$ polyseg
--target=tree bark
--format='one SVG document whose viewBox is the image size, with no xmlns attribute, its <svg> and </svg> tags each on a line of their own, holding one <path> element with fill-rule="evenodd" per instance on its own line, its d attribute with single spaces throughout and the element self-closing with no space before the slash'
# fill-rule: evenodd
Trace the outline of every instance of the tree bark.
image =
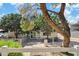
<svg viewBox="0 0 79 59">
<path fill-rule="evenodd" d="M 68 47 L 70 42 L 70 36 L 72 35 L 70 34 L 70 29 L 68 23 L 65 21 L 66 20 L 64 16 L 62 17 L 62 16 L 59 16 L 60 19 L 61 19 L 63 25 L 62 26 L 63 26 L 64 32 L 66 32 L 67 33 L 67 36 L 63 35 L 64 37 L 63 45 L 64 47 Z M 63 20 L 64 20 L 64 21 Z"/>
<path fill-rule="evenodd" d="M 64 36 L 64 39 L 62 45 L 64 47 L 69 47 L 70 39 L 70 37 L 68 37 Z"/>
<path fill-rule="evenodd" d="M 64 14 L 61 13 L 58 15 L 61 22 L 62 22 L 62 26 L 64 30 L 64 32 L 66 32 L 68 36 L 71 36 L 70 31 L 69 24 L 68 24 L 64 15 Z"/>
</svg>

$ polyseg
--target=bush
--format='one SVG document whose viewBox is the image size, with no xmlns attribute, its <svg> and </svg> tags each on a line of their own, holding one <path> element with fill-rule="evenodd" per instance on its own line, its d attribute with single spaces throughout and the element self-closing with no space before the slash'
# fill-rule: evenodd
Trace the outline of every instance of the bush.
<svg viewBox="0 0 79 59">
<path fill-rule="evenodd" d="M 9 53 L 8 56 L 23 56 L 23 54 L 18 52 L 17 53 L 15 52 L 11 52 L 13 53 Z"/>
<path fill-rule="evenodd" d="M 3 40 L 5 39 L 2 40 L 1 38 L 0 43 L 0 47 L 4 46 L 8 46 L 10 48 L 21 48 L 22 47 L 21 44 L 12 40 Z M 23 54 L 18 52 L 12 52 L 7 55 L 9 56 L 23 56 Z"/>
</svg>

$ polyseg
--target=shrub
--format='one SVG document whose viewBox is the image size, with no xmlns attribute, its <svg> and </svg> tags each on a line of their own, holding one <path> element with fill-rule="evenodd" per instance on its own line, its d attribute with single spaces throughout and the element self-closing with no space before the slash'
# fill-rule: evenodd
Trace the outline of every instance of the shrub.
<svg viewBox="0 0 79 59">
<path fill-rule="evenodd" d="M 11 52 L 13 53 L 9 53 L 8 56 L 23 56 L 23 54 L 18 52 L 17 53 L 15 52 Z"/>
<path fill-rule="evenodd" d="M 3 40 L 5 39 L 2 40 L 1 38 L 0 43 L 0 47 L 5 46 L 5 45 L 9 47 L 10 48 L 21 48 L 22 47 L 21 44 L 12 40 Z M 9 56 L 23 56 L 23 54 L 18 52 L 12 52 L 7 55 Z"/>
</svg>

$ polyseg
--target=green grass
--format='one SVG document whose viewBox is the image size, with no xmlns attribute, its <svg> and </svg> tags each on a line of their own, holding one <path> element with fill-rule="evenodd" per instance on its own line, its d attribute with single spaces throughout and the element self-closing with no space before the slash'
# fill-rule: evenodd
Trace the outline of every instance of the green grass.
<svg viewBox="0 0 79 59">
<path fill-rule="evenodd" d="M 0 47 L 5 46 L 5 45 L 9 47 L 10 48 L 21 48 L 22 47 L 20 43 L 18 42 L 16 42 L 12 40 L 0 40 Z"/>
<path fill-rule="evenodd" d="M 21 44 L 12 40 L 7 40 L 1 39 L 0 42 L 0 47 L 4 46 L 8 46 L 8 48 L 21 48 L 23 46 Z M 9 56 L 22 56 L 22 53 L 14 52 L 12 52 L 7 55 Z"/>
</svg>

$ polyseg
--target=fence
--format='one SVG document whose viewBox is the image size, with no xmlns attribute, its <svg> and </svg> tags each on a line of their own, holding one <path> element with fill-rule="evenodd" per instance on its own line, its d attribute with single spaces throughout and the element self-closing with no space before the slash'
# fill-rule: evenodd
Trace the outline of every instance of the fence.
<svg viewBox="0 0 79 59">
<path fill-rule="evenodd" d="M 74 45 L 76 46 L 70 48 L 58 47 L 50 47 L 38 48 L 36 47 L 32 48 L 34 47 L 24 48 L 9 48 L 6 46 L 2 46 L 4 47 L 0 48 L 0 52 L 2 56 L 7 56 L 9 54 L 7 53 L 14 52 L 22 52 L 20 53 L 27 52 L 74 52 L 75 54 L 75 56 L 79 56 L 79 46 L 78 45 Z"/>
</svg>

